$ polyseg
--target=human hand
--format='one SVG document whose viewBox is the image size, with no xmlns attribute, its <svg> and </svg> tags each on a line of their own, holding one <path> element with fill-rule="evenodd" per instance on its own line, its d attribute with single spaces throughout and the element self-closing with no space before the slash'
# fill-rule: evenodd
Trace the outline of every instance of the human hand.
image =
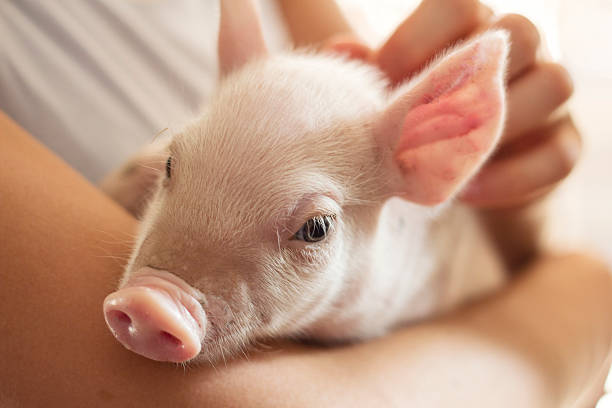
<svg viewBox="0 0 612 408">
<path fill-rule="evenodd" d="M 325 47 L 374 64 L 386 72 L 394 85 L 419 72 L 435 55 L 456 42 L 470 37 L 488 29 L 501 28 L 509 32 L 511 40 L 507 78 L 507 120 L 499 149 L 460 195 L 460 200 L 481 210 L 481 214 L 509 264 L 518 264 L 537 250 L 539 233 L 542 227 L 541 206 L 535 205 L 573 170 L 580 153 L 582 140 L 569 115 L 555 116 L 557 110 L 573 93 L 572 83 L 566 70 L 560 65 L 537 57 L 540 39 L 537 29 L 527 18 L 517 15 L 493 16 L 492 11 L 476 0 L 445 1 L 441 0 L 424 0 L 379 49 L 372 50 L 351 33 L 330 38 Z"/>
<path fill-rule="evenodd" d="M 487 7 L 475 0 L 464 0 L 451 2 L 439 0 L 425 0 L 396 30 L 388 40 L 377 50 L 372 50 L 352 34 L 337 36 L 330 39 L 326 47 L 375 64 L 387 74 L 394 85 L 416 74 L 437 54 L 456 42 L 488 29 L 501 28 L 509 32 L 511 39 L 508 73 L 506 78 L 508 91 L 507 121 L 500 148 L 460 196 L 462 201 L 483 208 L 511 207 L 531 201 L 546 193 L 571 172 L 579 155 L 581 146 L 580 136 L 568 115 L 552 120 L 553 112 L 571 96 L 573 90 L 571 80 L 567 72 L 561 65 L 535 58 L 541 41 L 534 25 L 523 16 L 512 14 L 495 18 Z"/>
</svg>

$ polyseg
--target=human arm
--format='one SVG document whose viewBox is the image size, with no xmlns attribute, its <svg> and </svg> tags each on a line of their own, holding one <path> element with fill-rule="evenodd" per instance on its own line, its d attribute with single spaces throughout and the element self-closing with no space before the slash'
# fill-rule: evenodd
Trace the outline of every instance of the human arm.
<svg viewBox="0 0 612 408">
<path fill-rule="evenodd" d="M 349 347 L 321 349 L 286 343 L 215 369 L 206 366 L 186 368 L 150 361 L 124 349 L 106 329 L 101 309 L 103 298 L 114 288 L 121 273 L 136 227 L 136 221 L 24 132 L 8 118 L 0 114 L 0 162 L 4 163 L 0 178 L 0 283 L 0 360 L 0 405 L 5 406 L 130 406 L 353 406 L 432 405 L 503 406 L 559 407 L 576 399 L 581 388 L 601 375 L 612 337 L 612 288 L 608 271 L 599 263 L 580 256 L 543 259 L 500 296 L 445 318 L 402 330 L 378 340 Z"/>
</svg>

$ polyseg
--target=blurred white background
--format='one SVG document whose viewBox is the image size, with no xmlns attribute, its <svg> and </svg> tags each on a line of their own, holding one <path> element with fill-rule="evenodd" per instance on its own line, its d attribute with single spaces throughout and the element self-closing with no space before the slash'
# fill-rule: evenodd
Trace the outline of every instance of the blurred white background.
<svg viewBox="0 0 612 408">
<path fill-rule="evenodd" d="M 571 72 L 575 85 L 575 95 L 567 104 L 584 136 L 584 147 L 583 156 L 576 170 L 554 195 L 552 202 L 552 221 L 547 232 L 548 243 L 566 249 L 578 248 L 594 251 L 604 256 L 612 266 L 612 0 L 514 0 L 510 2 L 502 0 L 484 1 L 498 13 L 519 13 L 531 19 L 540 29 L 544 44 L 552 58 L 563 63 Z M 382 42 L 420 1 L 412 0 L 338 0 L 340 4 L 356 27 L 363 28 L 363 38 L 373 39 L 373 45 Z"/>
</svg>

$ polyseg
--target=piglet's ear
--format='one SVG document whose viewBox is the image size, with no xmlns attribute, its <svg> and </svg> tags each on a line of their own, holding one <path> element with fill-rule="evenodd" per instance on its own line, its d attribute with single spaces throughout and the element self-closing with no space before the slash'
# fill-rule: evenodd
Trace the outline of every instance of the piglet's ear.
<svg viewBox="0 0 612 408">
<path fill-rule="evenodd" d="M 218 43 L 219 68 L 221 76 L 224 76 L 233 70 L 240 67 L 252 59 L 266 54 L 267 50 L 262 33 L 259 19 L 252 0 L 220 0 L 221 15 L 220 20 Z"/>
<path fill-rule="evenodd" d="M 389 152 L 388 161 L 392 174 L 390 179 L 393 193 L 422 205 L 435 205 L 450 199 L 473 175 L 491 153 L 501 134 L 505 113 L 505 96 L 503 79 L 508 51 L 508 41 L 506 33 L 501 31 L 491 31 L 456 49 L 432 65 L 430 69 L 414 80 L 399 88 L 389 107 L 382 113 L 374 127 L 375 135 L 384 152 Z"/>
</svg>

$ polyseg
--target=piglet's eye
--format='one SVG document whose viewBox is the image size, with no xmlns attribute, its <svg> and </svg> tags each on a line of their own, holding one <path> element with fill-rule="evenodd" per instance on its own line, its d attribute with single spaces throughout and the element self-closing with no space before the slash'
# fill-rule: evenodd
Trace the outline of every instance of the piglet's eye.
<svg viewBox="0 0 612 408">
<path fill-rule="evenodd" d="M 319 216 L 309 219 L 296 233 L 293 238 L 294 239 L 312 243 L 321 241 L 327 237 L 333 227 L 334 217 L 333 215 L 327 215 L 323 216 Z"/>
<path fill-rule="evenodd" d="M 170 157 L 168 157 L 165 167 L 166 173 L 167 178 L 171 178 L 172 162 L 172 158 Z"/>
</svg>

